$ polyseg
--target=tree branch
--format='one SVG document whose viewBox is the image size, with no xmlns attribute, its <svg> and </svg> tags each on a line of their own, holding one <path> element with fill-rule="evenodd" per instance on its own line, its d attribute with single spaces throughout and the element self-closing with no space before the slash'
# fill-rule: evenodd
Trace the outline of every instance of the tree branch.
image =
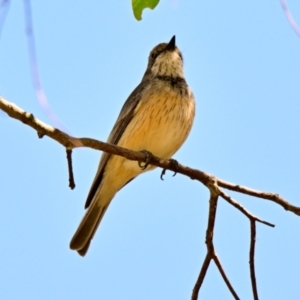
<svg viewBox="0 0 300 300">
<path fill-rule="evenodd" d="M 255 216 L 247 210 L 239 203 L 232 198 L 224 192 L 221 189 L 220 192 L 220 196 L 224 199 L 229 203 L 239 210 L 246 216 L 248 217 L 250 221 L 256 221 L 271 227 L 275 227 L 275 225 L 261 219 Z"/>
<path fill-rule="evenodd" d="M 106 143 L 90 138 L 77 138 L 69 135 L 58 129 L 52 127 L 35 118 L 33 115 L 23 110 L 14 104 L 4 99 L 0 95 L 0 109 L 7 113 L 11 117 L 20 121 L 36 130 L 40 139 L 45 135 L 53 139 L 68 149 L 72 149 L 78 147 L 86 147 L 107 152 L 116 155 L 122 156 L 130 160 L 144 162 L 146 162 L 148 158 L 143 152 L 137 152 L 114 145 Z M 151 159 L 150 164 L 185 175 L 206 185 L 213 180 L 216 180 L 218 186 L 237 192 L 264 199 L 277 203 L 285 209 L 300 216 L 300 208 L 293 205 L 285 200 L 277 194 L 255 190 L 250 188 L 234 184 L 215 177 L 210 174 L 180 164 L 175 165 L 169 160 L 164 160 L 154 156 Z"/>
<path fill-rule="evenodd" d="M 300 216 L 300 207 L 298 207 L 294 206 L 285 200 L 277 194 L 266 192 L 259 191 L 246 187 L 239 185 L 234 184 L 220 179 L 216 179 L 218 180 L 218 185 L 221 187 L 237 192 L 264 199 L 269 200 L 278 204 L 284 208 L 284 209 L 292 212 L 299 216 Z"/>
<path fill-rule="evenodd" d="M 251 235 L 250 240 L 249 262 L 250 270 L 251 283 L 252 287 L 253 295 L 254 300 L 258 300 L 259 299 L 258 294 L 256 280 L 255 269 L 255 265 L 254 261 L 255 253 L 256 233 L 256 223 L 254 219 L 253 218 L 250 222 Z"/>
<path fill-rule="evenodd" d="M 73 172 L 72 161 L 72 150 L 68 149 L 66 150 L 68 166 L 69 180 L 69 187 L 72 189 L 74 189 L 76 185 L 75 184 L 74 176 Z"/>
<path fill-rule="evenodd" d="M 234 299 L 238 300 L 240 299 L 235 291 L 228 278 L 215 251 L 214 246 L 213 239 L 215 222 L 218 200 L 220 194 L 220 190 L 217 184 L 216 180 L 211 182 L 207 186 L 210 191 L 209 210 L 208 223 L 206 233 L 206 237 L 207 253 L 204 261 L 202 265 L 200 273 L 196 282 L 193 290 L 191 299 L 194 300 L 198 299 L 198 295 L 206 274 L 208 268 L 211 260 L 214 261 L 223 279 L 232 295 L 233 295 Z"/>
<path fill-rule="evenodd" d="M 210 195 L 208 219 L 206 234 L 207 253 L 192 293 L 192 300 L 196 300 L 205 277 L 211 260 L 214 261 L 222 277 L 231 293 L 235 299 L 239 298 L 228 279 L 214 248 L 213 238 L 218 198 L 220 196 L 241 212 L 249 219 L 251 227 L 250 249 L 249 258 L 251 280 L 253 295 L 254 299 L 258 299 L 258 295 L 255 275 L 254 260 L 256 232 L 256 221 L 269 226 L 273 227 L 276 226 L 255 216 L 247 210 L 240 204 L 224 192 L 220 187 L 259 198 L 269 200 L 281 206 L 285 209 L 299 216 L 300 214 L 300 207 L 296 207 L 285 200 L 277 194 L 259 191 L 225 181 L 217 178 L 207 173 L 174 162 L 172 159 L 166 160 L 153 156 L 149 156 L 143 151 L 137 152 L 114 145 L 89 138 L 78 138 L 71 136 L 60 130 L 52 127 L 35 118 L 33 115 L 23 110 L 14 104 L 7 101 L 0 97 L 0 109 L 7 113 L 11 117 L 20 121 L 36 130 L 39 138 L 47 136 L 58 142 L 66 148 L 68 161 L 70 186 L 75 186 L 72 169 L 71 158 L 71 150 L 78 147 L 88 147 L 97 150 L 101 150 L 114 155 L 122 156 L 130 160 L 146 163 L 182 174 L 187 176 L 194 180 L 198 180 L 210 190 Z"/>
</svg>

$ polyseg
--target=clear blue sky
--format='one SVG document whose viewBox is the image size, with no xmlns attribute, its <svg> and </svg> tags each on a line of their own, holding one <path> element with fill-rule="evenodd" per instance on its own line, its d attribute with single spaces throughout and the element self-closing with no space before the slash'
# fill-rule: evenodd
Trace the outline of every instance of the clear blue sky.
<svg viewBox="0 0 300 300">
<path fill-rule="evenodd" d="M 258 189 L 278 193 L 294 204 L 300 206 L 299 188 L 300 178 L 300 41 L 288 23 L 278 1 L 162 1 L 154 11 L 146 10 L 140 23 L 133 18 L 129 0 L 122 1 L 32 1 L 33 19 L 39 65 L 43 84 L 52 108 L 73 135 L 106 139 L 124 101 L 139 82 L 146 67 L 149 52 L 157 43 L 169 41 L 174 34 L 185 59 L 185 74 L 197 100 L 197 112 L 193 129 L 186 143 L 174 157 L 182 164 L 198 168 L 226 180 Z M 59 144 L 46 137 L 40 140 L 32 129 L 0 113 L 0 197 L 1 201 L 0 218 L 0 299 L 144 299 L 189 299 L 195 281 L 206 252 L 204 240 L 207 221 L 208 192 L 201 184 L 178 174 L 174 179 L 169 171 L 162 182 L 159 177 L 160 170 L 151 171 L 135 180 L 118 193 L 103 220 L 87 256 L 83 258 L 69 250 L 69 242 L 84 212 L 83 205 L 98 164 L 100 153 L 89 149 L 74 150 L 73 161 L 77 188 L 72 191 L 68 188 L 68 179 L 65 151 Z M 300 299 L 300 218 L 267 201 L 230 193 L 233 197 L 259 217 L 276 224 L 274 229 L 261 225 L 257 225 L 256 268 L 260 299 Z M 0 95 L 20 106 L 45 122 L 49 122 L 36 100 L 30 75 L 22 1 L 12 1 L 0 42 Z M 224 201 L 220 201 L 216 225 L 215 240 L 216 249 L 232 283 L 242 299 L 252 299 L 248 267 L 249 227 L 248 220 Z M 201 293 L 201 299 L 233 299 L 212 263 Z M 300 1 L 289 0 L 289 7 L 300 24 Z"/>
</svg>

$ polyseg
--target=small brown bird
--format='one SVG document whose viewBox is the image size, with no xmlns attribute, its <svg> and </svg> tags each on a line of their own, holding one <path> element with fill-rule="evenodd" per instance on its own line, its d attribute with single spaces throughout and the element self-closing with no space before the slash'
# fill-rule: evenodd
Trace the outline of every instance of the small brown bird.
<svg viewBox="0 0 300 300">
<path fill-rule="evenodd" d="M 110 134 L 107 142 L 136 151 L 146 150 L 158 157 L 165 159 L 171 158 L 184 142 L 189 134 L 192 126 L 195 114 L 195 102 L 193 94 L 185 80 L 183 72 L 183 60 L 181 51 L 176 47 L 174 35 L 169 43 L 162 43 L 156 46 L 150 53 L 147 68 L 141 82 L 130 95 L 126 101 Z M 110 203 L 118 191 L 137 176 L 145 171 L 155 169 L 150 164 L 144 171 L 136 161 L 132 161 L 103 152 L 96 175 L 87 198 L 85 206 L 87 210 L 81 222 L 70 243 L 70 248 L 77 251 L 80 255 L 84 256 L 88 250 L 91 241 Z"/>
</svg>

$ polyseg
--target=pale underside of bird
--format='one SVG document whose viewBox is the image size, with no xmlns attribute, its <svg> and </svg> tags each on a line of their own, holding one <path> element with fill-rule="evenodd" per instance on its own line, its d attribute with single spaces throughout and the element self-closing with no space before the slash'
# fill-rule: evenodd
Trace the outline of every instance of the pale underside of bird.
<svg viewBox="0 0 300 300">
<path fill-rule="evenodd" d="M 158 157 L 165 159 L 170 159 L 185 141 L 191 129 L 195 114 L 195 104 L 194 97 L 184 78 L 182 54 L 175 44 L 175 36 L 167 43 L 162 43 L 156 46 L 150 53 L 147 69 L 140 83 L 127 99 L 109 136 L 107 142 L 136 151 L 146 150 Z M 70 243 L 70 248 L 77 251 L 80 255 L 84 256 L 107 208 L 117 192 L 138 175 L 155 167 L 150 165 L 144 171 L 136 161 L 131 161 L 119 156 L 103 153 L 101 157 L 97 172 L 86 201 L 85 207 L 87 210 L 81 222 Z"/>
</svg>

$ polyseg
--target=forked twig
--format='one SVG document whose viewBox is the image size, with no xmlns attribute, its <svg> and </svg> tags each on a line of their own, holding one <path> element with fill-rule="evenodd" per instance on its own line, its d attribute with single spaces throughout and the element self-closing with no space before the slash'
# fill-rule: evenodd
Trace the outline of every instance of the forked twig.
<svg viewBox="0 0 300 300">
<path fill-rule="evenodd" d="M 197 280 L 193 289 L 192 295 L 191 299 L 194 300 L 198 299 L 198 294 L 203 282 L 211 260 L 214 261 L 223 279 L 231 293 L 236 300 L 240 299 L 235 291 L 228 278 L 224 270 L 218 257 L 215 252 L 213 240 L 215 222 L 218 200 L 220 194 L 220 190 L 215 180 L 214 180 L 207 185 L 210 191 L 209 209 L 208 218 L 208 223 L 206 233 L 206 239 L 207 253 L 205 259 L 203 263 Z"/>
<path fill-rule="evenodd" d="M 231 197 L 224 192 L 225 191 L 220 190 L 220 196 L 224 199 L 229 203 L 235 207 L 240 211 L 246 216 L 248 217 L 250 221 L 253 220 L 261 223 L 271 227 L 275 227 L 275 225 L 266 221 L 263 220 L 257 217 L 252 214 L 247 210 L 239 203 L 236 201 Z"/>
<path fill-rule="evenodd" d="M 224 199 L 229 203 L 235 207 L 240 211 L 249 219 L 250 223 L 251 234 L 250 239 L 249 263 L 250 269 L 250 274 L 252 289 L 254 299 L 256 300 L 260 299 L 258 297 L 257 285 L 255 272 L 255 268 L 254 257 L 255 253 L 256 231 L 256 222 L 259 222 L 266 225 L 271 227 L 275 227 L 275 225 L 261 219 L 253 215 L 240 204 L 224 192 L 225 191 L 220 190 L 220 196 Z"/>
<path fill-rule="evenodd" d="M 234 299 L 238 300 L 240 299 L 233 288 L 233 287 L 229 281 L 223 268 L 216 254 L 213 259 L 215 263 L 218 268 L 220 273 L 228 288 L 232 294 L 234 298 Z"/>
</svg>

